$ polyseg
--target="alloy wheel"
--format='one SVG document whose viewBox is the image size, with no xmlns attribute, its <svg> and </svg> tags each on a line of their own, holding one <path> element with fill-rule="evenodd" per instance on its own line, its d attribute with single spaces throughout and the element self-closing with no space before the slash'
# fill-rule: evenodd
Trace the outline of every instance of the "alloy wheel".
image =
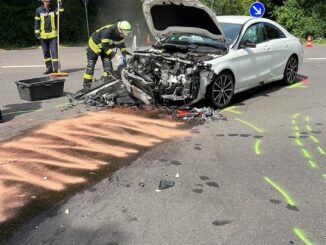
<svg viewBox="0 0 326 245">
<path fill-rule="evenodd" d="M 212 88 L 212 98 L 215 105 L 217 108 L 223 107 L 229 104 L 233 96 L 234 90 L 234 85 L 233 78 L 230 74 L 226 73 L 225 74 L 221 74 L 217 77 L 213 83 Z"/>
<path fill-rule="evenodd" d="M 298 64 L 297 60 L 293 55 L 289 60 L 286 67 L 285 74 L 286 82 L 289 84 L 291 84 L 295 82 L 297 75 L 298 68 Z"/>
</svg>

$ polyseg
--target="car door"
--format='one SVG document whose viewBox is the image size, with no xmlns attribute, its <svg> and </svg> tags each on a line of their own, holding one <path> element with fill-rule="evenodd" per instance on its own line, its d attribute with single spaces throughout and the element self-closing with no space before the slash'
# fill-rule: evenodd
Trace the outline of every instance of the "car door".
<svg viewBox="0 0 326 245">
<path fill-rule="evenodd" d="M 271 50 L 270 44 L 267 42 L 267 36 L 264 27 L 263 23 L 255 23 L 247 28 L 243 35 L 239 44 L 236 56 L 237 72 L 237 89 L 246 88 L 255 86 L 269 78 L 270 74 L 271 58 L 272 58 L 270 50 Z M 248 41 L 254 43 L 256 47 L 245 47 L 245 42 Z"/>
<path fill-rule="evenodd" d="M 272 55 L 271 68 L 271 77 L 270 79 L 271 81 L 279 79 L 283 76 L 284 70 L 289 56 L 290 50 L 288 46 L 289 44 L 288 40 L 283 32 L 278 28 L 274 25 L 266 22 L 264 25 L 267 34 L 268 40 L 271 46 Z"/>
</svg>

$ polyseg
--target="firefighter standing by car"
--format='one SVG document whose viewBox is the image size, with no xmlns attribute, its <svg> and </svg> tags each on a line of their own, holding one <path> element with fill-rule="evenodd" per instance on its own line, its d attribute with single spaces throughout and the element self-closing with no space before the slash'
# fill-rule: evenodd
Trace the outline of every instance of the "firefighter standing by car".
<svg viewBox="0 0 326 245">
<path fill-rule="evenodd" d="M 107 80 L 114 78 L 112 74 L 113 71 L 112 62 L 111 60 L 115 57 L 117 49 L 119 48 L 124 60 L 129 53 L 127 52 L 124 40 L 129 34 L 132 30 L 130 23 L 127 21 L 118 21 L 116 24 L 108 25 L 101 28 L 94 33 L 92 35 L 89 40 L 87 51 L 87 65 L 86 70 L 84 75 L 83 92 L 85 93 L 90 91 L 93 79 L 94 71 L 98 56 L 100 56 L 102 60 L 104 73 L 103 75 L 106 81 Z"/>
<path fill-rule="evenodd" d="M 61 0 L 57 0 L 59 6 L 59 10 L 51 6 L 51 0 L 42 0 L 42 6 L 36 9 L 35 22 L 35 37 L 41 41 L 42 48 L 46 67 L 46 71 L 45 74 L 49 74 L 58 72 L 59 64 L 58 56 L 57 33 L 57 29 L 56 22 L 58 11 L 63 12 L 63 10 L 61 7 Z"/>
</svg>

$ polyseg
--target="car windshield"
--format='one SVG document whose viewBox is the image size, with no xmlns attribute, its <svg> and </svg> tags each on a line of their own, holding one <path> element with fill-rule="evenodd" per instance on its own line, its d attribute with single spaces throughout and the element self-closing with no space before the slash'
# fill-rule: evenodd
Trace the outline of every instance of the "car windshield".
<svg viewBox="0 0 326 245">
<path fill-rule="evenodd" d="M 213 39 L 208 37 L 198 35 L 190 34 L 173 34 L 169 36 L 163 41 L 163 44 L 168 44 L 185 45 L 190 46 L 194 45 L 199 46 L 206 46 L 221 49 L 225 49 L 225 46 L 222 40 Z"/>
<path fill-rule="evenodd" d="M 239 34 L 241 30 L 242 24 L 228 23 L 219 22 L 219 23 L 221 26 L 225 36 L 226 40 L 229 43 L 227 44 L 232 44 L 235 40 Z"/>
</svg>

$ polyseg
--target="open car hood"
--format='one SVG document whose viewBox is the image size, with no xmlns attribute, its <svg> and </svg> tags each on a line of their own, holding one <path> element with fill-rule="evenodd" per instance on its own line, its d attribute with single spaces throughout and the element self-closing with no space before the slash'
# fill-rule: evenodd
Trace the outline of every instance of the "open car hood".
<svg viewBox="0 0 326 245">
<path fill-rule="evenodd" d="M 201 35 L 216 39 L 224 39 L 223 33 L 214 14 L 210 9 L 200 2 L 196 0 L 143 0 L 143 10 L 146 22 L 152 34 L 158 41 L 165 38 L 168 34 L 185 33 Z"/>
</svg>

